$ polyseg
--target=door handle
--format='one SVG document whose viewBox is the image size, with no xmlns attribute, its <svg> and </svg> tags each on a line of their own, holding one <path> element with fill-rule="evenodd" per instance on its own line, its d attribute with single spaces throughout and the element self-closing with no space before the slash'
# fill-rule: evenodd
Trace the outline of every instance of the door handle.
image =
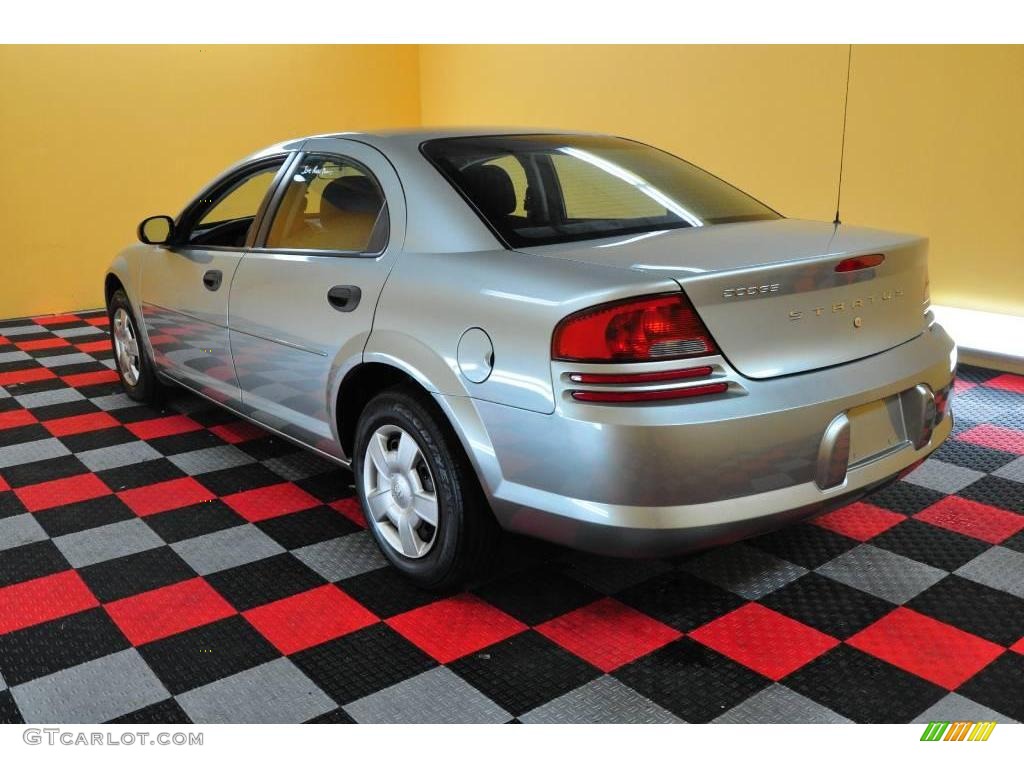
<svg viewBox="0 0 1024 768">
<path fill-rule="evenodd" d="M 327 294 L 328 303 L 335 309 L 342 312 L 351 312 L 357 307 L 361 298 L 361 290 L 358 286 L 350 285 L 338 285 L 331 287 Z"/>
<path fill-rule="evenodd" d="M 219 270 L 209 270 L 204 273 L 202 280 L 204 285 L 208 290 L 213 291 L 218 290 L 222 282 L 223 273 Z"/>
</svg>

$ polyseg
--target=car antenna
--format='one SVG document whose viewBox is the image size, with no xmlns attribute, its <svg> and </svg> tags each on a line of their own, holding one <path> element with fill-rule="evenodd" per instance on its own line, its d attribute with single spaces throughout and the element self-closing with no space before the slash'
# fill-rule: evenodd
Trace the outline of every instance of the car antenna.
<svg viewBox="0 0 1024 768">
<path fill-rule="evenodd" d="M 843 121 L 840 158 L 839 167 L 839 174 L 837 190 L 836 212 L 833 224 L 836 226 L 841 225 L 840 212 L 841 189 L 843 173 L 843 165 L 845 150 L 845 137 L 847 122 L 847 115 L 852 54 L 852 43 L 848 47 L 848 56 L 844 102 Z"/>
</svg>

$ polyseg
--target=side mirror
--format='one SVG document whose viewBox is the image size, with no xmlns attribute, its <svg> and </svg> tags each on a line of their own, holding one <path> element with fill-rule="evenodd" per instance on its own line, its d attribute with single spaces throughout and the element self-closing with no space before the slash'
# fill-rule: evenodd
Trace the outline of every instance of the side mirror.
<svg viewBox="0 0 1024 768">
<path fill-rule="evenodd" d="M 171 217 L 164 215 L 159 215 L 146 218 L 139 225 L 137 231 L 138 238 L 142 243 L 149 244 L 164 244 L 170 241 L 174 228 L 174 222 Z"/>
</svg>

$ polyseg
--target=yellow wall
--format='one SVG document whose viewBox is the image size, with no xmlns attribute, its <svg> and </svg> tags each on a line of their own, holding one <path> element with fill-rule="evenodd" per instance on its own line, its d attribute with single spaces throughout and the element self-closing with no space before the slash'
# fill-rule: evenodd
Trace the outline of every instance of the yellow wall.
<svg viewBox="0 0 1024 768">
<path fill-rule="evenodd" d="M 425 124 L 501 123 L 589 129 L 619 133 L 662 146 L 726 178 L 789 216 L 831 220 L 834 213 L 847 59 L 847 46 L 423 46 L 420 55 L 422 115 Z M 917 232 L 931 237 L 932 298 L 937 303 L 1024 315 L 1021 284 L 1024 271 L 1024 46 L 853 46 L 842 218 L 847 223 Z"/>
<path fill-rule="evenodd" d="M 923 233 L 931 237 L 930 266 L 933 302 L 967 308 L 1024 315 L 1024 51 L 1024 46 L 854 46 L 843 192 L 844 221 Z"/>
<path fill-rule="evenodd" d="M 322 131 L 424 124 L 513 124 L 599 130 L 624 134 L 662 146 L 730 180 L 789 216 L 831 220 L 837 186 L 847 57 L 846 46 L 47 46 L 0 46 L 0 228 L 0 318 L 100 305 L 102 270 L 118 248 L 132 240 L 137 220 L 156 212 L 174 213 L 213 176 L 253 149 L 287 138 Z M 935 302 L 1024 315 L 1019 283 L 1024 269 L 1024 46 L 854 46 L 843 192 L 843 221 L 923 233 L 932 238 L 932 295 Z"/>
<path fill-rule="evenodd" d="M 102 305 L 103 271 L 116 251 L 134 240 L 136 223 L 146 215 L 163 212 L 173 215 L 211 178 L 248 153 L 283 139 L 319 132 L 416 124 L 419 118 L 417 46 L 0 46 L 0 232 L 0 318 Z"/>
</svg>

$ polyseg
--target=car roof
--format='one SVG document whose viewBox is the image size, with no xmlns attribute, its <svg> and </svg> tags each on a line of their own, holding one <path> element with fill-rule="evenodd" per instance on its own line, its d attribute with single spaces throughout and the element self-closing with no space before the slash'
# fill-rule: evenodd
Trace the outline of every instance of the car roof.
<svg viewBox="0 0 1024 768">
<path fill-rule="evenodd" d="M 607 135 L 601 133 L 543 127 L 504 126 L 476 126 L 472 127 L 449 127 L 394 129 L 371 131 L 353 131 L 331 132 L 298 137 L 266 147 L 245 158 L 245 161 L 265 156 L 269 154 L 297 149 L 306 141 L 312 139 L 339 139 L 356 140 L 383 150 L 396 147 L 407 148 L 417 148 L 423 142 L 434 139 L 483 136 L 530 134 L 573 135 Z"/>
</svg>

